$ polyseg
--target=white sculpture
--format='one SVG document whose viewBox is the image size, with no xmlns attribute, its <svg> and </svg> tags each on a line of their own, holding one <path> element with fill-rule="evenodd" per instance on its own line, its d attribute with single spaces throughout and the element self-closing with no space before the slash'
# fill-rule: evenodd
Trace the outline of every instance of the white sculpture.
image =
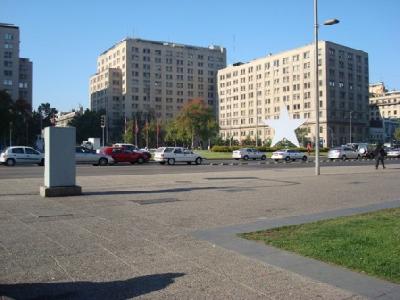
<svg viewBox="0 0 400 300">
<path fill-rule="evenodd" d="M 264 120 L 265 124 L 274 129 L 275 133 L 272 141 L 271 146 L 275 146 L 279 142 L 285 139 L 291 142 L 299 148 L 299 143 L 296 135 L 295 130 L 307 120 L 303 119 L 290 119 L 286 106 L 282 106 L 280 110 L 280 114 L 279 119 L 270 119 Z"/>
</svg>

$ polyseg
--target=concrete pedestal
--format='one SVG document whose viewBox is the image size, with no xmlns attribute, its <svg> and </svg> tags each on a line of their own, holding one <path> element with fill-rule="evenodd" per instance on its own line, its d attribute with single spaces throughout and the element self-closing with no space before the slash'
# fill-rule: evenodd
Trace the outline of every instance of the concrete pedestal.
<svg viewBox="0 0 400 300">
<path fill-rule="evenodd" d="M 83 192 L 80 186 L 76 186 L 75 153 L 75 127 L 48 127 L 44 129 L 45 135 L 45 152 L 44 185 L 40 187 L 40 195 L 44 197 L 49 197 L 72 196 L 79 195 Z"/>
<path fill-rule="evenodd" d="M 55 197 L 72 196 L 82 195 L 82 190 L 80 186 L 71 186 L 51 187 L 41 186 L 40 189 L 40 195 L 43 197 Z"/>
</svg>

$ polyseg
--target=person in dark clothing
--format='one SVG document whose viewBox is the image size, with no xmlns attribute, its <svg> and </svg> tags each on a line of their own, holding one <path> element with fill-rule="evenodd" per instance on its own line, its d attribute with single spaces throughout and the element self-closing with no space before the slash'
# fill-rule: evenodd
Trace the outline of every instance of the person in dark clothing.
<svg viewBox="0 0 400 300">
<path fill-rule="evenodd" d="M 382 144 L 378 144 L 375 150 L 375 155 L 376 161 L 375 168 L 378 169 L 379 163 L 380 161 L 382 164 L 384 170 L 385 168 L 384 161 L 385 151 Z"/>
</svg>

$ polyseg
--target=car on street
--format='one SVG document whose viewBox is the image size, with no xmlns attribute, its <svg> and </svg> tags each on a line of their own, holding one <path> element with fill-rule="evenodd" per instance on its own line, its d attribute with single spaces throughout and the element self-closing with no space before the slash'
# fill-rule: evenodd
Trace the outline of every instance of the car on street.
<svg viewBox="0 0 400 300">
<path fill-rule="evenodd" d="M 90 164 L 102 166 L 108 165 L 114 163 L 114 159 L 110 156 L 102 153 L 96 153 L 96 151 L 88 149 L 82 146 L 78 146 L 76 147 L 75 148 L 75 160 L 77 164 Z"/>
<path fill-rule="evenodd" d="M 359 152 L 353 148 L 345 145 L 341 145 L 343 146 L 336 147 L 329 150 L 328 155 L 328 159 L 332 160 L 336 159 L 340 159 L 344 160 L 349 159 L 359 159 L 361 156 Z"/>
<path fill-rule="evenodd" d="M 241 148 L 241 149 L 233 151 L 232 154 L 232 158 L 236 160 L 242 159 L 247 160 L 251 159 L 255 160 L 257 159 L 266 160 L 266 158 L 267 158 L 265 153 L 257 150 L 258 149 L 252 148 Z"/>
<path fill-rule="evenodd" d="M 181 147 L 161 147 L 156 150 L 154 156 L 154 160 L 162 164 L 168 163 L 169 165 L 173 165 L 177 162 L 185 162 L 188 164 L 194 163 L 198 165 L 202 163 L 203 158 L 198 154 L 188 149 Z"/>
<path fill-rule="evenodd" d="M 307 161 L 308 158 L 306 154 L 303 152 L 297 150 L 291 149 L 284 149 L 273 152 L 271 159 L 276 160 L 274 161 L 284 160 L 288 162 L 288 161 L 292 161 L 299 160 Z"/>
<path fill-rule="evenodd" d="M 387 152 L 387 157 L 397 158 L 400 157 L 400 148 L 394 148 L 392 149 L 388 149 Z"/>
<path fill-rule="evenodd" d="M 151 153 L 146 149 L 140 149 L 135 145 L 127 143 L 116 143 L 112 145 L 114 146 L 112 147 L 122 147 L 131 151 L 135 151 L 144 153 L 145 156 L 147 156 L 147 160 L 150 160 L 151 156 Z"/>
<path fill-rule="evenodd" d="M 36 150 L 31 147 L 23 146 L 12 146 L 5 149 L 0 155 L 0 163 L 9 166 L 13 166 L 17 164 L 36 164 L 42 166 L 44 165 L 44 154 Z"/>
<path fill-rule="evenodd" d="M 145 153 L 138 151 L 133 151 L 126 149 L 128 148 L 120 147 L 105 147 L 101 149 L 101 153 L 112 157 L 113 158 L 115 163 L 126 162 L 128 162 L 132 164 L 137 163 L 141 164 L 145 162 L 148 162 L 149 158 Z"/>
<path fill-rule="evenodd" d="M 357 151 L 360 155 L 360 157 L 365 158 L 374 158 L 375 154 L 375 149 L 374 145 L 366 143 L 349 143 L 345 145 L 349 147 L 350 147 Z"/>
</svg>

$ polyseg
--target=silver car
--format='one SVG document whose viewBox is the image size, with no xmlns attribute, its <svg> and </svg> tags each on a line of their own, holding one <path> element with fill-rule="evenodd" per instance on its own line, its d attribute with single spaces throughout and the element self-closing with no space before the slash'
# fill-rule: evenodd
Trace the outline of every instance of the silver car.
<svg viewBox="0 0 400 300">
<path fill-rule="evenodd" d="M 24 146 L 11 146 L 6 149 L 0 155 L 0 162 L 8 166 L 13 166 L 16 164 L 33 164 L 44 165 L 44 155 L 36 150 L 30 147 Z"/>
<path fill-rule="evenodd" d="M 340 146 L 338 147 L 337 147 L 330 149 L 328 153 L 328 157 L 330 160 L 339 159 L 345 160 L 348 159 L 358 159 L 361 157 L 360 153 L 356 150 L 350 147 L 346 146 Z"/>
<path fill-rule="evenodd" d="M 400 148 L 392 148 L 394 149 L 389 149 L 387 152 L 387 157 L 394 157 L 396 158 L 400 157 Z"/>
<path fill-rule="evenodd" d="M 94 151 L 81 146 L 75 148 L 75 159 L 77 164 L 90 164 L 102 166 L 114 163 L 114 159 L 110 156 L 99 153 L 97 153 Z"/>
<path fill-rule="evenodd" d="M 241 148 L 241 149 L 233 151 L 232 155 L 232 159 L 233 158 L 237 160 L 242 159 L 246 160 L 251 159 L 255 160 L 257 159 L 266 160 L 266 154 L 263 152 L 261 152 L 254 148 Z"/>
<path fill-rule="evenodd" d="M 284 150 L 275 151 L 270 158 L 276 161 L 281 160 L 290 161 L 294 161 L 298 159 L 300 159 L 304 161 L 307 161 L 308 158 L 307 157 L 304 153 L 297 150 L 289 149 L 282 149 Z"/>
</svg>

